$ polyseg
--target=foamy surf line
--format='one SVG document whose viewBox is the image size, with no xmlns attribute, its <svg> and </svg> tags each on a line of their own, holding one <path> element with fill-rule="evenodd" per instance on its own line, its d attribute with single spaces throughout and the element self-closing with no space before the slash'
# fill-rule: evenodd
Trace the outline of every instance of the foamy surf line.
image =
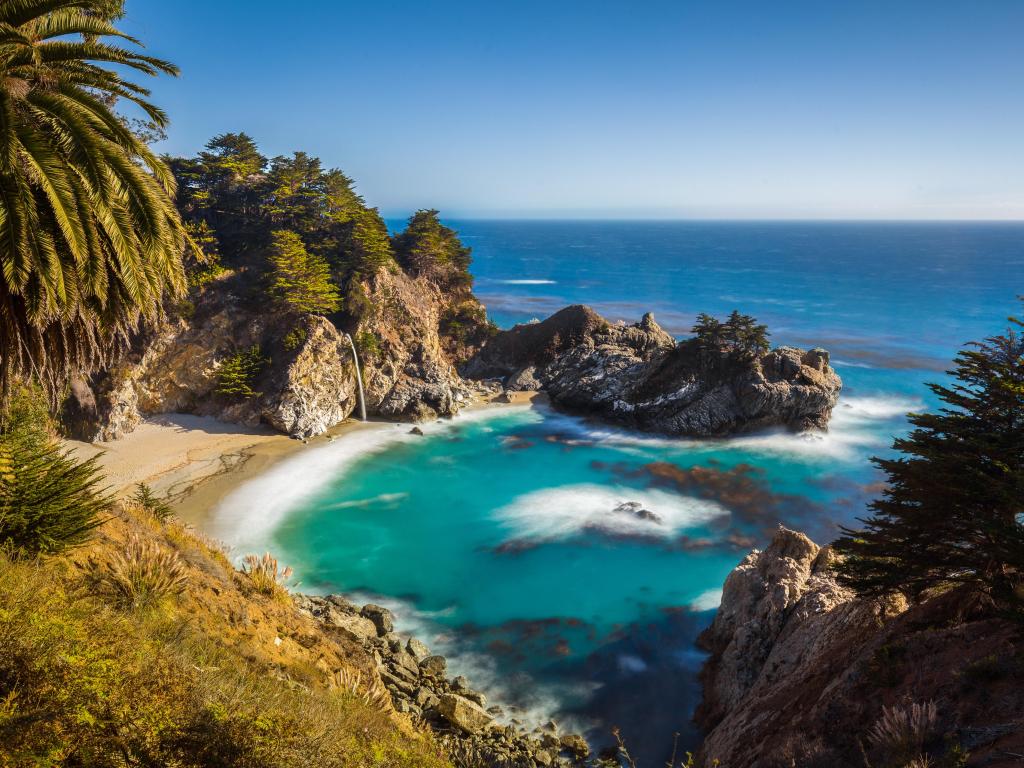
<svg viewBox="0 0 1024 768">
<path fill-rule="evenodd" d="M 521 417 L 530 413 L 530 405 L 510 405 L 498 407 L 474 409 L 443 422 L 419 425 L 424 434 L 420 436 L 410 434 L 410 423 L 371 423 L 360 425 L 329 443 L 306 450 L 277 464 L 261 475 L 241 485 L 233 491 L 217 506 L 210 524 L 211 534 L 240 552 L 266 548 L 273 532 L 292 510 L 319 493 L 329 484 L 341 477 L 363 458 L 386 450 L 399 444 L 422 440 L 445 433 L 466 424 L 512 416 Z"/>
<path fill-rule="evenodd" d="M 660 454 L 697 454 L 734 450 L 770 456 L 782 456 L 809 462 L 834 461 L 863 461 L 862 449 L 883 447 L 891 441 L 891 430 L 881 428 L 900 419 L 907 413 L 923 408 L 922 401 L 897 395 L 843 396 L 834 409 L 829 431 L 796 433 L 783 430 L 771 430 L 733 437 L 700 439 L 667 437 L 603 425 L 594 425 L 581 418 L 546 409 L 547 421 L 559 431 L 572 434 L 579 439 L 644 455 L 654 451 Z"/>
</svg>

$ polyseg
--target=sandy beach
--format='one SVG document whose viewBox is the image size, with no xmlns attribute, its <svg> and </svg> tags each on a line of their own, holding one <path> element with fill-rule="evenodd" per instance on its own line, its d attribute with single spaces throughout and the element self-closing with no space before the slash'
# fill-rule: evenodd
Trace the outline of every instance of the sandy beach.
<svg viewBox="0 0 1024 768">
<path fill-rule="evenodd" d="M 80 457 L 98 456 L 112 492 L 119 496 L 132 493 L 137 483 L 146 482 L 160 496 L 170 500 L 177 515 L 186 521 L 201 527 L 206 516 L 226 494 L 239 484 L 257 475 L 279 460 L 329 438 L 325 435 L 304 443 L 266 428 L 224 423 L 212 418 L 181 414 L 165 414 L 149 418 L 131 433 L 120 440 L 90 444 L 76 441 L 66 441 L 66 445 Z M 332 436 L 346 430 L 343 423 L 331 431 Z"/>
<path fill-rule="evenodd" d="M 239 486 L 265 472 L 281 460 L 325 444 L 360 426 L 360 422 L 351 420 L 341 423 L 322 435 L 303 441 L 290 438 L 265 427 L 252 427 L 222 422 L 212 418 L 183 414 L 164 414 L 148 418 L 131 433 L 116 441 L 91 443 L 67 440 L 64 444 L 81 458 L 98 456 L 110 489 L 117 497 L 132 494 L 138 483 L 147 483 L 159 496 L 169 500 L 179 518 L 204 530 L 211 514 L 225 497 Z M 463 409 L 464 414 L 479 409 L 545 401 L 535 393 L 511 393 L 514 397 L 472 402 Z"/>
</svg>

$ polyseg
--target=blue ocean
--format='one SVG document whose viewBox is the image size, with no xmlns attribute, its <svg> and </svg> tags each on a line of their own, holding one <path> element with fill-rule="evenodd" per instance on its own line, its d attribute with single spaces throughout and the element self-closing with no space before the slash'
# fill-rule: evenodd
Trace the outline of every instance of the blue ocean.
<svg viewBox="0 0 1024 768">
<path fill-rule="evenodd" d="M 373 423 L 278 466 L 227 498 L 216 521 L 238 552 L 269 549 L 294 568 L 304 591 L 356 593 L 394 608 L 400 629 L 416 632 L 514 719 L 531 727 L 552 717 L 566 728 L 584 729 L 600 744 L 617 724 L 645 766 L 662 763 L 676 731 L 690 748 L 700 739 L 690 720 L 699 697 L 697 674 L 703 657 L 694 640 L 714 615 L 724 578 L 752 546 L 763 546 L 780 523 L 805 531 L 822 544 L 863 513 L 883 482 L 869 458 L 888 453 L 893 438 L 908 429 L 904 414 L 937 406 L 926 382 L 940 381 L 961 345 L 1003 331 L 1024 290 L 1024 226 L 1018 224 L 452 221 L 474 253 L 476 292 L 501 327 L 545 317 L 568 303 L 587 303 L 612 320 L 636 321 L 649 310 L 670 333 L 686 336 L 697 312 L 724 315 L 736 308 L 768 324 L 775 344 L 827 347 L 845 386 L 828 435 L 756 434 L 728 440 L 674 440 L 627 432 L 528 405 L 488 410 L 424 427 L 425 437 L 411 436 L 407 427 Z M 638 501 L 662 518 L 659 526 L 612 513 L 623 501 Z"/>
</svg>

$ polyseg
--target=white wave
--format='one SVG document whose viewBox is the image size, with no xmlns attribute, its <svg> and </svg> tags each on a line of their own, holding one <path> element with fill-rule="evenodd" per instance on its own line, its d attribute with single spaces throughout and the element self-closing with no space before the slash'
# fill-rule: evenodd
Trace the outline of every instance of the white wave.
<svg viewBox="0 0 1024 768">
<path fill-rule="evenodd" d="M 473 409 L 452 419 L 420 426 L 424 436 L 410 435 L 407 424 L 375 423 L 360 424 L 331 442 L 307 449 L 277 464 L 261 475 L 239 486 L 217 505 L 210 523 L 210 534 L 240 552 L 259 550 L 269 546 L 272 534 L 289 512 L 320 492 L 325 486 L 343 476 L 353 465 L 366 456 L 382 452 L 398 444 L 416 441 L 447 433 L 461 425 L 501 417 L 515 416 L 520 419 L 529 415 L 530 405 Z"/>
<path fill-rule="evenodd" d="M 845 360 L 832 359 L 831 363 L 834 368 L 845 368 L 843 367 L 851 368 L 874 369 L 877 367 L 867 363 L 859 362 L 843 361 Z"/>
<path fill-rule="evenodd" d="M 495 517 L 514 533 L 515 538 L 554 540 L 566 538 L 587 529 L 597 529 L 616 535 L 670 537 L 682 530 L 729 513 L 726 509 L 716 503 L 653 489 L 642 490 L 584 483 L 534 491 L 520 496 L 494 513 Z M 653 514 L 646 516 L 639 516 L 634 510 L 643 510 Z M 622 506 L 632 504 L 640 505 L 632 508 Z"/>
<path fill-rule="evenodd" d="M 324 511 L 329 511 L 353 508 L 365 508 L 377 506 L 393 507 L 410 495 L 406 492 L 399 492 L 397 493 L 384 493 L 370 498 L 337 502 L 326 507 Z"/>
<path fill-rule="evenodd" d="M 712 589 L 702 593 L 695 598 L 690 605 L 695 611 L 706 611 L 718 609 L 721 602 L 723 592 L 722 589 Z"/>
<path fill-rule="evenodd" d="M 897 423 L 908 412 L 922 409 L 922 401 L 906 397 L 877 395 L 873 396 L 842 396 L 834 411 L 828 431 L 795 433 L 780 429 L 721 439 L 674 438 L 637 432 L 605 426 L 594 426 L 575 416 L 546 411 L 546 420 L 561 433 L 569 433 L 581 439 L 625 451 L 646 455 L 668 451 L 690 455 L 726 451 L 733 449 L 766 455 L 783 455 L 791 458 L 813 462 L 826 460 L 863 461 L 865 449 L 875 449 L 889 445 L 894 430 L 884 428 L 887 422 Z"/>
<path fill-rule="evenodd" d="M 556 281 L 548 279 L 503 279 L 499 280 L 495 280 L 495 282 L 508 285 L 551 285 L 556 284 Z"/>
</svg>

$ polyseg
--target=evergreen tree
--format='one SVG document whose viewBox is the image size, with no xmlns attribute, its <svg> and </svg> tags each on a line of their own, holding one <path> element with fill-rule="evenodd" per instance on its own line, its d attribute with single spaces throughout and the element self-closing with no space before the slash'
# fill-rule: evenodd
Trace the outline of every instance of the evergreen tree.
<svg viewBox="0 0 1024 768">
<path fill-rule="evenodd" d="M 455 231 L 441 224 L 438 210 L 420 210 L 411 217 L 405 230 L 393 238 L 394 251 L 399 264 L 407 271 L 415 275 L 426 275 L 438 278 L 446 278 L 454 284 L 469 285 L 471 281 L 468 271 L 471 259 L 471 249 L 462 244 Z"/>
<path fill-rule="evenodd" d="M 724 343 L 724 328 L 722 323 L 712 316 L 706 313 L 701 313 L 692 329 L 692 331 L 702 346 L 712 349 L 717 349 Z"/>
<path fill-rule="evenodd" d="M 101 488 L 102 478 L 96 458 L 79 463 L 70 452 L 63 452 L 51 433 L 53 427 L 45 396 L 39 388 L 20 384 L 0 417 L 0 547 L 10 547 L 22 555 L 51 554 L 84 542 L 102 521 L 100 515 L 109 508 L 111 500 Z"/>
<path fill-rule="evenodd" d="M 940 584 L 973 584 L 999 599 L 1024 599 L 1024 347 L 1019 320 L 1010 318 L 1013 327 L 1004 334 L 971 344 L 957 355 L 952 385 L 933 384 L 929 386 L 945 405 L 937 413 L 911 414 L 912 433 L 893 442 L 901 457 L 874 461 L 888 476 L 888 487 L 882 498 L 871 504 L 872 515 L 860 530 L 845 528 L 835 548 L 847 558 L 838 566 L 840 579 L 863 595 L 876 595 L 899 591 L 916 598 Z"/>
<path fill-rule="evenodd" d="M 247 350 L 238 350 L 221 362 L 218 372 L 218 385 L 215 393 L 231 398 L 251 398 L 260 396 L 260 392 L 255 391 L 254 386 L 256 380 L 270 361 L 263 356 L 259 345 L 255 345 Z"/>
<path fill-rule="evenodd" d="M 742 314 L 737 310 L 733 310 L 723 327 L 724 337 L 734 351 L 753 357 L 766 353 L 770 347 L 767 326 L 757 323 L 756 319 L 749 315 Z"/>
<path fill-rule="evenodd" d="M 326 261 L 317 255 L 308 252 L 299 236 L 291 231 L 274 231 L 270 255 L 270 289 L 272 297 L 283 307 L 302 313 L 330 314 L 338 310 L 341 302 L 338 290 L 331 281 L 330 270 Z"/>
</svg>

